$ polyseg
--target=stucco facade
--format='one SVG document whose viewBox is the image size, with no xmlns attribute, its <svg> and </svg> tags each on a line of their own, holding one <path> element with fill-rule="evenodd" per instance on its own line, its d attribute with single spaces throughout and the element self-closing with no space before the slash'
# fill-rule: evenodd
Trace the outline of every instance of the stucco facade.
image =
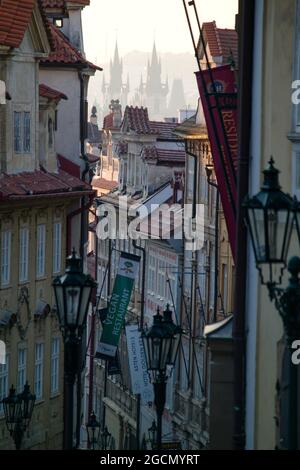
<svg viewBox="0 0 300 470">
<path fill-rule="evenodd" d="M 253 85 L 253 95 L 252 99 L 253 115 L 250 170 L 250 188 L 251 194 L 257 193 L 261 180 L 261 171 L 266 167 L 270 157 L 274 156 L 276 167 L 281 171 L 280 182 L 284 192 L 293 193 L 293 144 L 288 138 L 292 130 L 293 105 L 291 99 L 294 65 L 296 14 L 296 0 L 266 0 L 256 3 Z M 276 392 L 275 387 L 280 367 L 277 362 L 278 343 L 283 333 L 282 323 L 277 311 L 269 299 L 267 289 L 261 285 L 254 267 L 252 251 L 249 246 L 247 301 L 247 328 L 246 411 L 246 444 L 248 448 L 273 450 L 278 443 L 276 439 Z M 295 243 L 291 248 L 291 253 L 298 251 Z"/>
</svg>

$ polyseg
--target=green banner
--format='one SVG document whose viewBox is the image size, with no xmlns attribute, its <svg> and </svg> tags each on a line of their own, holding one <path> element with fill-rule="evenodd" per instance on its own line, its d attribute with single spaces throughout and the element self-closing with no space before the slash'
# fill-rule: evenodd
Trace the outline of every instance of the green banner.
<svg viewBox="0 0 300 470">
<path fill-rule="evenodd" d="M 140 257 L 130 254 L 122 252 L 120 258 L 118 271 L 108 309 L 107 316 L 104 322 L 101 338 L 97 349 L 97 353 L 102 356 L 109 357 L 115 357 L 125 317 L 130 300 L 134 284 L 140 261 Z"/>
</svg>

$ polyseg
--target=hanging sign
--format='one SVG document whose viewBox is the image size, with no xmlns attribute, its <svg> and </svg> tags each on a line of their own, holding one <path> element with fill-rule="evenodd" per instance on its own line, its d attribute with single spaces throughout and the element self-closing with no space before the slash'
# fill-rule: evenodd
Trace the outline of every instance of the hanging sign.
<svg viewBox="0 0 300 470">
<path fill-rule="evenodd" d="M 126 337 L 127 343 L 129 364 L 131 380 L 132 392 L 141 395 L 141 401 L 144 405 L 153 401 L 153 388 L 150 382 L 148 373 L 144 348 L 140 332 L 137 325 L 126 325 Z"/>
<path fill-rule="evenodd" d="M 197 80 L 213 157 L 215 171 L 225 217 L 230 242 L 233 255 L 235 255 L 236 223 L 237 189 L 238 142 L 237 121 L 237 91 L 235 74 L 230 65 L 223 66 L 201 71 L 196 73 Z"/>
<path fill-rule="evenodd" d="M 122 252 L 120 258 L 118 272 L 116 278 L 105 321 L 103 323 L 103 329 L 100 341 L 97 350 L 98 354 L 105 357 L 115 357 L 125 317 L 130 300 L 136 275 L 137 275 L 140 259 L 138 256 Z"/>
</svg>

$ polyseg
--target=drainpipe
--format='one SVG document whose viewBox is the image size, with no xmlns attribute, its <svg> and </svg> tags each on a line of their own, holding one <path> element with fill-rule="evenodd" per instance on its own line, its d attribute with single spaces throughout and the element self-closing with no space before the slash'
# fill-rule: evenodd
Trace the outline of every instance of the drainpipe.
<svg viewBox="0 0 300 470">
<path fill-rule="evenodd" d="M 94 195 L 90 195 L 89 198 L 89 202 L 83 206 L 75 210 L 74 211 L 67 215 L 67 238 L 66 236 L 67 241 L 67 245 L 66 247 L 67 251 L 67 255 L 71 254 L 72 246 L 72 238 L 71 236 L 72 232 L 72 228 L 71 223 L 72 225 L 72 219 L 76 216 L 83 213 L 84 212 L 88 211 L 92 205 L 94 197 Z M 82 248 L 82 239 L 81 237 L 80 244 L 80 250 L 83 251 Z"/>
<path fill-rule="evenodd" d="M 238 172 L 238 195 L 236 231 L 237 235 L 236 256 L 236 272 L 233 329 L 234 363 L 234 424 L 233 447 L 237 450 L 245 449 L 245 323 L 247 264 L 247 232 L 243 218 L 242 204 L 248 192 L 249 180 L 249 159 L 251 132 L 251 123 L 252 111 L 251 107 L 252 93 L 253 53 L 255 0 L 239 0 L 239 96 L 238 100 L 239 120 L 239 149 Z"/>
<path fill-rule="evenodd" d="M 89 370 L 89 390 L 88 413 L 88 419 L 93 411 L 93 397 L 94 375 L 94 365 L 95 343 L 95 329 L 96 319 L 97 311 L 96 313 L 97 303 L 96 299 L 96 305 L 93 305 L 91 320 L 90 339 L 90 347 Z M 96 228 L 94 232 L 95 246 L 95 263 L 94 278 L 97 283 L 98 279 L 98 241 Z M 95 216 L 96 224 L 98 223 L 98 218 L 99 217 Z"/>
<path fill-rule="evenodd" d="M 145 289 L 146 267 L 146 250 L 143 246 L 138 246 L 136 240 L 133 240 L 133 247 L 137 250 L 141 251 L 143 256 L 142 269 L 142 281 L 141 304 L 140 328 L 141 332 L 144 326 L 144 320 L 145 298 Z M 136 434 L 136 442 L 137 450 L 140 450 L 140 439 L 141 417 L 141 398 L 139 394 L 137 397 L 137 411 Z"/>
</svg>

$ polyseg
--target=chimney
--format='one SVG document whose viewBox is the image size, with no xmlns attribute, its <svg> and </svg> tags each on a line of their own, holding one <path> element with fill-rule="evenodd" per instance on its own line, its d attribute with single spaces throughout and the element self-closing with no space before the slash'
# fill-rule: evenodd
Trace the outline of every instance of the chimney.
<svg viewBox="0 0 300 470">
<path fill-rule="evenodd" d="M 98 125 L 97 110 L 96 106 L 93 106 L 92 109 L 90 119 L 90 123 L 96 125 Z"/>
<path fill-rule="evenodd" d="M 113 115 L 113 128 L 115 128 L 116 129 L 121 127 L 122 121 L 122 107 L 119 100 L 112 100 L 110 105 L 109 108 L 111 111 Z"/>
</svg>

